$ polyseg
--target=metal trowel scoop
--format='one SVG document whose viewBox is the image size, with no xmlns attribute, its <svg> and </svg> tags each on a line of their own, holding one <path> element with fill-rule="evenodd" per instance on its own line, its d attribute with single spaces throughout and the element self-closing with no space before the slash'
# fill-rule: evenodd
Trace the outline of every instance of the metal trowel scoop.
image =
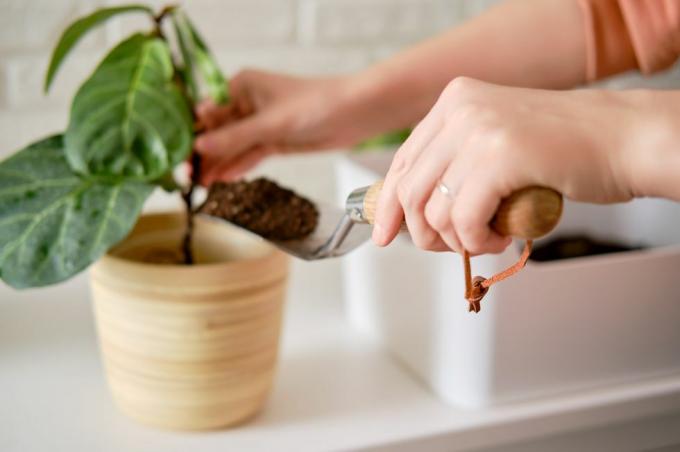
<svg viewBox="0 0 680 452">
<path fill-rule="evenodd" d="M 353 250 L 370 239 L 372 230 L 364 210 L 365 204 L 371 211 L 370 219 L 378 192 L 376 191 L 377 185 L 358 189 L 352 192 L 347 199 L 345 209 L 327 204 L 314 202 L 319 214 L 315 230 L 305 238 L 293 240 L 274 240 L 269 238 L 265 239 L 285 252 L 296 257 L 306 260 L 316 260 L 341 256 Z M 200 212 L 199 215 L 217 221 L 229 221 L 219 217 Z M 231 223 L 252 233 L 255 233 L 237 224 Z"/>
<path fill-rule="evenodd" d="M 356 189 L 348 196 L 344 209 L 320 203 L 315 203 L 319 214 L 318 222 L 314 231 L 304 239 L 294 240 L 267 240 L 288 254 L 309 261 L 341 256 L 353 250 L 369 240 L 378 197 L 384 181 L 379 181 L 370 186 Z M 562 196 L 553 190 L 542 187 L 529 187 L 512 194 L 501 203 L 494 218 L 491 223 L 491 227 L 502 235 L 526 239 L 537 238 L 552 230 L 559 220 L 562 208 Z M 212 219 L 226 221 L 222 218 L 200 213 Z"/>
<path fill-rule="evenodd" d="M 319 213 L 318 223 L 314 231 L 304 239 L 292 240 L 274 240 L 268 239 L 271 243 L 289 254 L 305 260 L 316 260 L 341 256 L 353 250 L 367 241 L 371 237 L 372 227 L 365 222 L 357 221 L 357 217 L 350 212 L 335 206 L 317 203 L 316 206 Z"/>
</svg>

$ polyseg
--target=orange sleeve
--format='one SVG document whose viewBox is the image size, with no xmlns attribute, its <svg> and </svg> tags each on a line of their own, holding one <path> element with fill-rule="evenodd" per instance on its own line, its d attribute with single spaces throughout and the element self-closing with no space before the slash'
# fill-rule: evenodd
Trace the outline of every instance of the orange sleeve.
<svg viewBox="0 0 680 452">
<path fill-rule="evenodd" d="M 578 0 L 583 13 L 586 35 L 587 54 L 586 76 L 589 81 L 595 80 L 631 69 L 638 69 L 647 74 L 666 68 L 674 63 L 680 56 L 680 0 Z"/>
</svg>

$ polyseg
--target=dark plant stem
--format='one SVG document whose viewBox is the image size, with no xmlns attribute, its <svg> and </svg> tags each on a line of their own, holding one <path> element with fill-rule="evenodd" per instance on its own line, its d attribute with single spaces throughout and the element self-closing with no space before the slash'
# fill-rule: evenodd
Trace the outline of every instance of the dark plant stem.
<svg viewBox="0 0 680 452">
<path fill-rule="evenodd" d="M 153 17 L 153 20 L 155 24 L 155 29 L 154 31 L 157 36 L 163 39 L 166 39 L 162 31 L 162 23 L 165 18 L 175 10 L 177 9 L 177 5 L 168 5 L 163 8 L 160 12 Z"/>
<path fill-rule="evenodd" d="M 201 174 L 201 159 L 199 154 L 194 151 L 191 155 L 190 159 L 191 165 L 191 176 L 189 185 L 182 191 L 181 195 L 185 205 L 186 217 L 186 225 L 184 234 L 181 245 L 181 249 L 183 256 L 183 263 L 186 265 L 193 265 L 195 261 L 194 257 L 193 248 L 194 218 L 195 211 L 193 205 L 193 195 L 196 187 L 199 183 Z M 162 21 L 177 9 L 176 5 L 165 6 L 153 19 L 155 24 L 154 33 L 162 39 L 166 40 L 162 30 Z M 175 68 L 174 80 L 182 95 L 186 101 L 190 109 L 193 110 L 193 99 L 188 93 L 186 83 L 174 62 Z M 197 134 L 202 131 L 201 127 L 195 127 L 194 133 Z M 192 110 L 192 116 L 195 122 L 195 115 Z"/>
<path fill-rule="evenodd" d="M 195 152 L 191 155 L 191 163 L 192 169 L 190 186 L 181 194 L 184 201 L 186 210 L 186 225 L 185 232 L 182 243 L 182 249 L 185 265 L 191 265 L 194 263 L 193 248 L 192 244 L 193 240 L 194 222 L 194 217 L 195 211 L 193 207 L 193 192 L 200 179 L 201 159 L 199 154 Z"/>
</svg>

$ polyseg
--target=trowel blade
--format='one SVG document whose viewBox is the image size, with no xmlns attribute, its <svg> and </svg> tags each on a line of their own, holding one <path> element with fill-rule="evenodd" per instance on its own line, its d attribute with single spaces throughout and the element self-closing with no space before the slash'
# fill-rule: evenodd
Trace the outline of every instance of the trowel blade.
<svg viewBox="0 0 680 452">
<path fill-rule="evenodd" d="M 305 260 L 315 260 L 341 256 L 351 251 L 367 241 L 371 235 L 371 226 L 363 224 L 354 224 L 344 210 L 333 206 L 316 203 L 319 214 L 318 222 L 315 231 L 303 240 L 271 241 L 275 245 L 288 253 Z"/>
<path fill-rule="evenodd" d="M 353 250 L 370 239 L 372 229 L 369 225 L 353 223 L 343 209 L 322 203 L 315 203 L 319 213 L 318 222 L 314 232 L 304 239 L 296 240 L 274 240 L 263 238 L 290 255 L 309 261 L 341 256 Z M 228 221 L 221 218 L 203 213 L 198 214 L 216 221 Z M 254 234 L 253 232 L 245 228 L 240 228 Z"/>
</svg>

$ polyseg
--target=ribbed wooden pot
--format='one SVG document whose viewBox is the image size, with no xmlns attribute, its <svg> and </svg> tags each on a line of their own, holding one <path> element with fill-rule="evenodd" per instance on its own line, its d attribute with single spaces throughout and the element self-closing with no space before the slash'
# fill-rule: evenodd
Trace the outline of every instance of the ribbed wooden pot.
<svg viewBox="0 0 680 452">
<path fill-rule="evenodd" d="M 155 214 L 142 217 L 129 237 L 92 267 L 91 281 L 98 334 L 108 381 L 115 400 L 122 411 L 143 423 L 170 429 L 212 429 L 229 426 L 245 420 L 261 410 L 271 386 L 277 357 L 279 336 L 288 270 L 288 256 L 235 227 L 197 218 L 194 249 L 199 264 L 191 266 L 141 263 L 140 258 L 154 248 L 177 249 L 184 227 L 184 216 L 177 214 Z"/>
</svg>

